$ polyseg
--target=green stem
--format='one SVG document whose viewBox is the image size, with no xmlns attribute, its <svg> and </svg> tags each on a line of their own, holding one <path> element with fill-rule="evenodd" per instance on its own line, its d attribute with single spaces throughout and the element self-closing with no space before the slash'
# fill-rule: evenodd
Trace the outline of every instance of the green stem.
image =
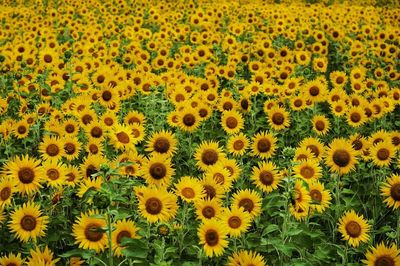
<svg viewBox="0 0 400 266">
<path fill-rule="evenodd" d="M 396 232 L 397 236 L 397 244 L 399 247 L 400 243 L 400 209 L 397 209 L 397 226 L 396 230 L 397 234 Z"/>
<path fill-rule="evenodd" d="M 112 240 L 112 221 L 110 213 L 110 209 L 108 206 L 107 210 L 107 214 L 108 234 L 109 252 L 108 258 L 109 262 L 109 266 L 113 266 L 113 257 Z"/>
</svg>

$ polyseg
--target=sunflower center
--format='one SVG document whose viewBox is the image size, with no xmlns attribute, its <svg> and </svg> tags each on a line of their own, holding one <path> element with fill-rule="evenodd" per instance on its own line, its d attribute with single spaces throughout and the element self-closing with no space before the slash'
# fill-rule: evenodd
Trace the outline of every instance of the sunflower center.
<svg viewBox="0 0 400 266">
<path fill-rule="evenodd" d="M 154 150 L 160 153 L 165 153 L 169 150 L 170 146 L 169 140 L 163 137 L 158 137 L 153 146 Z"/>
<path fill-rule="evenodd" d="M 26 167 L 22 167 L 18 172 L 18 176 L 20 181 L 24 184 L 28 184 L 32 182 L 34 180 L 35 176 L 34 171 L 30 168 Z"/>
<path fill-rule="evenodd" d="M 207 165 L 212 165 L 216 163 L 218 159 L 218 154 L 215 150 L 211 149 L 206 149 L 202 154 L 202 162 Z"/>
<path fill-rule="evenodd" d="M 186 198 L 191 199 L 195 197 L 195 193 L 193 189 L 188 187 L 186 187 L 182 189 L 181 194 Z"/>
<path fill-rule="evenodd" d="M 124 144 L 128 144 L 130 140 L 130 139 L 128 134 L 124 132 L 120 132 L 116 134 L 118 141 Z"/>
<path fill-rule="evenodd" d="M 186 126 L 190 126 L 189 127 L 194 125 L 195 123 L 195 116 L 192 114 L 185 114 L 183 118 L 183 122 Z"/>
<path fill-rule="evenodd" d="M 47 174 L 48 178 L 52 180 L 55 180 L 59 178 L 60 176 L 59 172 L 55 169 L 49 169 L 46 174 Z"/>
<path fill-rule="evenodd" d="M 312 167 L 308 166 L 305 166 L 301 168 L 300 172 L 301 176 L 302 176 L 307 179 L 309 179 L 313 177 L 315 173 L 315 171 Z"/>
<path fill-rule="evenodd" d="M 47 54 L 45 55 L 44 56 L 44 61 L 47 63 L 51 63 L 53 60 L 51 55 Z"/>
<path fill-rule="evenodd" d="M 97 173 L 98 172 L 96 167 L 92 165 L 89 165 L 86 170 L 86 173 L 87 177 L 91 177 L 92 175 Z"/>
<path fill-rule="evenodd" d="M 69 173 L 65 175 L 68 177 L 67 180 L 69 182 L 73 182 L 75 180 L 76 176 L 72 173 Z"/>
<path fill-rule="evenodd" d="M 102 97 L 104 101 L 108 101 L 111 100 L 112 96 L 112 93 L 109 91 L 105 91 L 102 93 Z"/>
<path fill-rule="evenodd" d="M 396 146 L 400 145 L 400 137 L 395 136 L 393 137 L 392 138 L 392 143 L 395 147 Z"/>
<path fill-rule="evenodd" d="M 74 154 L 74 153 L 76 149 L 75 150 L 75 145 L 71 143 L 67 143 L 64 145 L 64 149 L 68 155 Z"/>
<path fill-rule="evenodd" d="M 236 216 L 232 216 L 228 219 L 228 223 L 229 227 L 233 228 L 234 229 L 239 228 L 241 226 L 242 222 L 240 218 L 241 217 Z"/>
<path fill-rule="evenodd" d="M 162 208 L 162 203 L 158 198 L 152 197 L 147 200 L 145 205 L 146 207 L 146 211 L 151 214 L 154 215 L 159 214 L 161 212 Z"/>
<path fill-rule="evenodd" d="M 272 122 L 277 125 L 281 125 L 283 124 L 285 119 L 283 114 L 281 113 L 274 113 L 272 117 Z"/>
<path fill-rule="evenodd" d="M 222 185 L 224 184 L 225 179 L 224 175 L 220 173 L 217 173 L 213 175 L 214 180 L 218 183 Z"/>
<path fill-rule="evenodd" d="M 323 131 L 325 128 L 325 123 L 321 121 L 317 121 L 315 125 L 316 129 L 319 131 Z"/>
<path fill-rule="evenodd" d="M 302 100 L 298 99 L 297 98 L 294 102 L 294 106 L 297 107 L 301 107 L 302 103 Z"/>
<path fill-rule="evenodd" d="M 229 102 L 227 102 L 223 104 L 223 109 L 228 111 L 232 109 L 233 109 L 233 104 Z"/>
<path fill-rule="evenodd" d="M 335 164 L 339 166 L 339 167 L 343 167 L 347 166 L 350 162 L 351 158 L 349 153 L 345 150 L 341 149 L 335 151 L 332 157 Z"/>
<path fill-rule="evenodd" d="M 209 114 L 208 113 L 207 109 L 202 108 L 202 109 L 199 110 L 199 113 L 200 117 L 204 118 L 205 117 Z"/>
<path fill-rule="evenodd" d="M 350 221 L 345 227 L 347 234 L 354 238 L 355 238 L 361 235 L 362 228 L 361 227 L 358 223 L 354 221 Z"/>
<path fill-rule="evenodd" d="M 95 223 L 91 223 L 87 225 L 84 231 L 84 232 L 86 239 L 87 239 L 92 242 L 96 242 L 102 239 L 103 235 L 103 232 L 99 231 L 100 227 L 101 227 L 99 224 Z"/>
<path fill-rule="evenodd" d="M 247 99 L 243 99 L 240 103 L 243 110 L 247 110 L 249 106 L 249 103 Z"/>
<path fill-rule="evenodd" d="M 259 175 L 259 179 L 261 182 L 263 184 L 267 186 L 271 185 L 272 184 L 274 180 L 273 175 L 271 172 L 267 171 L 262 171 Z"/>
<path fill-rule="evenodd" d="M 315 189 L 314 189 L 310 191 L 310 195 L 313 201 L 320 202 L 321 202 L 322 198 L 322 194 L 319 190 Z"/>
<path fill-rule="evenodd" d="M 23 134 L 26 133 L 27 130 L 25 126 L 21 125 L 22 126 L 19 126 L 17 130 L 19 134 Z"/>
<path fill-rule="evenodd" d="M 46 149 L 46 153 L 51 156 L 55 156 L 59 154 L 59 147 L 55 144 L 50 144 Z"/>
<path fill-rule="evenodd" d="M 395 266 L 395 262 L 393 258 L 389 256 L 385 255 L 378 257 L 375 262 L 374 265 L 377 266 Z"/>
<path fill-rule="evenodd" d="M 310 95 L 315 96 L 317 96 L 319 93 L 319 88 L 315 86 L 313 86 L 309 89 Z"/>
<path fill-rule="evenodd" d="M 361 119 L 361 115 L 358 113 L 352 113 L 350 117 L 351 121 L 355 123 L 359 122 Z"/>
<path fill-rule="evenodd" d="M 21 220 L 20 224 L 23 230 L 24 229 L 26 231 L 31 231 L 35 229 L 36 227 L 37 221 L 36 223 L 36 218 L 30 215 L 25 215 Z"/>
<path fill-rule="evenodd" d="M 358 139 L 357 139 L 353 141 L 352 144 L 353 148 L 358 151 L 359 150 L 361 150 L 363 146 L 362 142 Z"/>
<path fill-rule="evenodd" d="M 232 117 L 228 117 L 226 121 L 226 124 L 229 129 L 233 129 L 237 127 L 238 125 L 238 120 L 237 122 L 236 118 Z"/>
<path fill-rule="evenodd" d="M 131 238 L 131 233 L 128 231 L 124 230 L 120 232 L 119 232 L 116 239 L 117 239 L 117 243 L 120 244 L 121 244 L 122 240 L 124 237 L 129 238 Z"/>
<path fill-rule="evenodd" d="M 167 170 L 164 164 L 157 162 L 153 164 L 152 164 L 150 168 L 150 173 L 153 178 L 159 180 L 165 177 Z"/>
<path fill-rule="evenodd" d="M 260 152 L 268 152 L 270 150 L 271 146 L 271 144 L 269 140 L 267 139 L 261 139 L 259 142 L 258 140 L 257 147 Z"/>
<path fill-rule="evenodd" d="M 92 136 L 96 138 L 100 138 L 102 136 L 103 132 L 101 128 L 97 126 L 93 128 L 92 127 L 91 134 Z"/>
<path fill-rule="evenodd" d="M 5 266 L 19 266 L 17 264 L 13 263 L 7 263 L 9 264 L 5 264 Z"/>
<path fill-rule="evenodd" d="M 254 208 L 254 204 L 252 200 L 247 198 L 243 198 L 245 199 L 240 200 L 239 205 L 238 203 L 239 207 L 243 207 L 245 211 L 251 212 Z"/>
<path fill-rule="evenodd" d="M 65 131 L 68 133 L 72 133 L 76 130 L 75 129 L 74 125 L 70 124 L 68 124 L 67 126 L 66 124 Z"/>
<path fill-rule="evenodd" d="M 205 239 L 206 243 L 210 246 L 214 246 L 218 244 L 219 240 L 218 232 L 212 229 L 209 229 L 205 234 Z"/>
<path fill-rule="evenodd" d="M 112 118 L 107 117 L 107 118 L 104 119 L 104 123 L 108 126 L 109 126 L 113 125 L 114 121 Z"/>
<path fill-rule="evenodd" d="M 387 160 L 389 158 L 390 154 L 389 150 L 385 148 L 382 148 L 378 150 L 377 154 L 377 158 L 380 160 Z"/>
<path fill-rule="evenodd" d="M 216 191 L 214 187 L 210 185 L 204 185 L 203 187 L 207 195 L 207 197 L 211 199 L 215 197 L 216 195 Z"/>
<path fill-rule="evenodd" d="M 11 195 L 11 188 L 9 187 L 4 187 L 0 192 L 0 200 L 4 201 L 8 199 Z"/>
<path fill-rule="evenodd" d="M 98 146 L 94 144 L 90 144 L 89 147 L 89 151 L 93 154 L 97 154 L 99 151 Z"/>
<path fill-rule="evenodd" d="M 215 216 L 215 212 L 214 208 L 210 206 L 207 206 L 203 208 L 202 213 L 205 218 L 210 219 Z"/>
<path fill-rule="evenodd" d="M 400 183 L 397 183 L 391 186 L 390 194 L 392 198 L 396 201 L 400 201 Z"/>
<path fill-rule="evenodd" d="M 233 148 L 238 151 L 238 150 L 242 150 L 244 147 L 244 142 L 241 140 L 236 140 L 233 145 Z"/>
<path fill-rule="evenodd" d="M 338 84 L 342 84 L 344 82 L 344 78 L 342 77 L 337 77 L 336 82 Z"/>
</svg>

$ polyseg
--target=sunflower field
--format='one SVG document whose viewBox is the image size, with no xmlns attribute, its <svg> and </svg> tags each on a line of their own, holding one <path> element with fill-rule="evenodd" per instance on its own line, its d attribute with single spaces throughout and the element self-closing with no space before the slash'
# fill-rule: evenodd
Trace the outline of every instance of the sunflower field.
<svg viewBox="0 0 400 266">
<path fill-rule="evenodd" d="M 400 266 L 400 1 L 270 0 L 1 0 L 0 5 L 0 266 L 102 265 L 107 266 L 172 266 L 355 265 Z"/>
</svg>

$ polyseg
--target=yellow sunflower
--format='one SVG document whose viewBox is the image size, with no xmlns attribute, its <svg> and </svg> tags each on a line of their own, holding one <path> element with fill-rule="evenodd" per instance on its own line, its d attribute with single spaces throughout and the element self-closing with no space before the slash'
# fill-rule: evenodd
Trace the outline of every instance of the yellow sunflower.
<svg viewBox="0 0 400 266">
<path fill-rule="evenodd" d="M 11 215 L 11 220 L 8 225 L 11 232 L 15 234 L 17 238 L 23 242 L 28 242 L 31 238 L 35 243 L 37 238 L 45 236 L 45 232 L 49 221 L 49 217 L 41 214 L 43 213 L 40 210 L 40 206 L 31 202 L 29 202 L 17 207 L 16 207 Z"/>
<path fill-rule="evenodd" d="M 151 152 L 153 152 L 161 154 L 165 154 L 169 156 L 172 156 L 176 150 L 177 141 L 175 135 L 169 131 L 162 130 L 162 131 L 157 132 L 153 133 L 151 137 L 149 139 L 146 146 L 147 146 L 146 151 Z"/>
<path fill-rule="evenodd" d="M 330 168 L 331 172 L 337 172 L 340 174 L 345 174 L 355 169 L 355 166 L 357 162 L 356 153 L 352 147 L 351 143 L 344 139 L 338 138 L 339 139 L 334 139 L 331 143 L 326 155 L 326 163 Z"/>
<path fill-rule="evenodd" d="M 217 256 L 221 256 L 226 248 L 227 248 L 229 243 L 227 237 L 228 232 L 224 226 L 218 220 L 214 219 L 204 221 L 199 227 L 198 230 L 198 236 L 200 240 L 200 244 L 203 245 L 204 250 L 207 256 L 210 257 Z"/>
<path fill-rule="evenodd" d="M 347 112 L 347 116 L 346 114 L 348 124 L 353 127 L 359 127 L 367 121 L 367 120 L 363 107 L 359 106 L 354 106 L 356 107 L 350 107 Z"/>
<path fill-rule="evenodd" d="M 57 137 L 47 135 L 43 137 L 42 141 L 39 146 L 39 151 L 41 155 L 41 157 L 45 160 L 58 160 L 65 155 L 64 147 L 64 143 L 63 140 Z"/>
<path fill-rule="evenodd" d="M 238 133 L 240 134 L 230 136 L 227 143 L 227 151 L 235 156 L 240 156 L 244 155 L 249 145 L 249 142 L 247 138 L 243 133 Z"/>
<path fill-rule="evenodd" d="M 343 235 L 343 240 L 347 240 L 352 247 L 358 247 L 361 242 L 367 242 L 369 238 L 368 234 L 370 229 L 370 225 L 364 219 L 362 215 L 360 216 L 356 214 L 354 210 L 350 210 L 345 212 L 339 221 L 339 232 Z"/>
<path fill-rule="evenodd" d="M 369 148 L 370 156 L 372 159 L 373 163 L 379 167 L 389 166 L 393 157 L 394 157 L 395 153 L 396 152 L 394 147 L 390 141 L 384 141 L 376 144 Z"/>
<path fill-rule="evenodd" d="M 140 213 L 145 219 L 151 223 L 154 223 L 158 221 L 165 222 L 170 220 L 175 217 L 178 208 L 176 195 L 168 192 L 164 188 L 150 187 L 136 187 L 135 192 L 139 202 L 139 209 Z"/>
<path fill-rule="evenodd" d="M 264 192 L 269 193 L 277 189 L 282 179 L 282 176 L 276 168 L 276 167 L 273 162 L 263 162 L 258 165 L 259 166 L 254 166 L 252 169 L 252 173 L 251 178 L 254 184 L 260 189 Z"/>
<path fill-rule="evenodd" d="M 366 260 L 362 260 L 363 263 L 368 266 L 395 266 L 400 265 L 400 251 L 397 246 L 397 245 L 393 243 L 390 247 L 385 245 L 383 242 L 374 247 L 373 247 L 365 254 L 366 258 Z"/>
<path fill-rule="evenodd" d="M 325 153 L 325 148 L 324 146 L 318 138 L 309 137 L 304 139 L 303 139 L 300 144 L 300 147 L 304 147 L 310 149 L 313 154 L 315 157 L 315 159 L 320 160 L 322 159 Z"/>
<path fill-rule="evenodd" d="M 251 215 L 246 211 L 242 208 L 237 208 L 235 207 L 231 209 L 225 208 L 219 217 L 224 228 L 227 228 L 229 235 L 233 237 L 238 237 L 242 234 L 245 233 L 250 226 L 251 224 Z"/>
<path fill-rule="evenodd" d="M 290 126 L 290 118 L 289 114 L 284 108 L 280 107 L 273 107 L 272 109 L 268 111 L 268 118 L 269 124 L 271 128 L 278 131 L 288 127 Z"/>
<path fill-rule="evenodd" d="M 315 159 L 315 156 L 313 152 L 308 148 L 304 146 L 301 146 L 296 149 L 295 154 L 293 160 L 295 162 L 300 162 L 306 160 L 311 160 Z"/>
<path fill-rule="evenodd" d="M 183 200 L 187 202 L 193 202 L 198 200 L 199 199 L 204 198 L 205 194 L 205 191 L 200 181 L 192 177 L 188 176 L 183 176 L 179 181 L 179 182 L 175 184 L 175 194 L 181 198 Z"/>
<path fill-rule="evenodd" d="M 132 135 L 132 131 L 130 127 L 129 127 L 125 125 L 116 124 L 110 131 L 108 135 L 110 137 L 110 141 L 111 143 L 116 149 L 121 150 L 132 150 L 135 148 L 134 143 L 134 136 Z"/>
<path fill-rule="evenodd" d="M 170 183 L 171 179 L 175 172 L 171 165 L 171 158 L 166 155 L 153 154 L 150 158 L 146 159 L 140 169 L 143 177 L 149 185 L 156 185 L 162 187 L 168 187 Z"/>
<path fill-rule="evenodd" d="M 46 179 L 47 184 L 52 187 L 59 187 L 65 184 L 65 180 L 67 179 L 66 173 L 66 169 L 65 165 L 56 161 L 52 160 L 47 160 L 42 164 L 44 175 Z"/>
<path fill-rule="evenodd" d="M 36 266 L 40 265 L 49 266 L 56 266 L 57 262 L 61 259 L 57 258 L 53 258 L 54 254 L 53 253 L 48 247 L 47 244 L 43 250 L 42 250 L 38 247 L 35 248 L 37 249 L 31 249 L 30 252 L 30 256 L 28 259 L 26 266 Z"/>
<path fill-rule="evenodd" d="M 112 233 L 112 244 L 113 250 L 115 254 L 118 258 L 122 256 L 122 251 L 124 247 L 122 243 L 123 238 L 131 238 L 136 239 L 140 238 L 137 232 L 139 229 L 132 220 L 128 220 L 125 219 L 117 221 L 114 225 L 114 230 Z"/>
<path fill-rule="evenodd" d="M 9 178 L 4 178 L 0 179 L 0 207 L 10 206 L 12 198 L 14 193 L 17 191 L 16 182 L 13 180 Z"/>
<path fill-rule="evenodd" d="M 13 133 L 18 139 L 22 139 L 27 137 L 29 133 L 29 125 L 25 120 L 21 120 L 14 124 Z"/>
<path fill-rule="evenodd" d="M 81 145 L 77 137 L 75 136 L 66 136 L 64 139 L 64 149 L 65 153 L 64 157 L 69 161 L 71 161 L 75 159 L 79 156 Z"/>
<path fill-rule="evenodd" d="M 393 209 L 397 209 L 400 208 L 400 175 L 393 174 L 392 176 L 387 178 L 386 182 L 382 184 L 380 188 L 381 192 L 381 195 L 385 197 L 384 201 L 389 207 L 393 207 Z"/>
<path fill-rule="evenodd" d="M 25 260 L 21 258 L 21 253 L 17 253 L 17 255 L 15 255 L 12 253 L 9 254 L 1 257 L 0 258 L 0 265 L 3 266 L 20 266 L 24 265 L 24 262 Z"/>
<path fill-rule="evenodd" d="M 72 229 L 73 231 L 72 235 L 75 237 L 75 244 L 79 244 L 79 248 L 88 249 L 93 249 L 98 253 L 104 251 L 107 246 L 108 242 L 108 237 L 105 231 L 107 224 L 105 218 L 99 216 L 101 216 L 97 210 L 90 210 L 86 213 L 81 213 L 80 217 L 78 217 L 74 224 Z"/>
<path fill-rule="evenodd" d="M 223 130 L 229 134 L 234 134 L 238 133 L 242 128 L 243 130 L 244 122 L 244 121 L 240 113 L 236 111 L 233 110 L 229 111 L 224 111 L 221 117 L 221 123 Z"/>
<path fill-rule="evenodd" d="M 261 255 L 253 251 L 239 250 L 241 251 L 237 251 L 229 257 L 226 266 L 264 266 L 266 265 L 265 258 Z"/>
<path fill-rule="evenodd" d="M 276 148 L 276 139 L 271 133 L 265 132 L 261 132 L 257 134 L 252 138 L 252 148 L 253 154 L 261 158 L 262 159 L 267 159 L 273 156 L 275 152 Z"/>
<path fill-rule="evenodd" d="M 209 177 L 213 178 L 219 184 L 223 187 L 225 191 L 229 191 L 232 185 L 233 180 L 228 169 L 224 168 L 222 162 L 220 162 L 208 168 L 205 173 L 206 178 Z"/>
<path fill-rule="evenodd" d="M 322 176 L 322 168 L 319 166 L 318 161 L 311 159 L 309 160 L 304 160 L 299 163 L 299 164 L 295 165 L 293 169 L 296 177 L 300 178 L 307 182 L 307 183 L 312 182 L 318 179 Z"/>
<path fill-rule="evenodd" d="M 211 198 L 209 199 L 215 198 L 222 199 L 225 195 L 225 191 L 221 184 L 217 183 L 217 182 L 213 177 L 209 176 L 204 176 L 202 180 L 201 181 L 202 186 L 205 192 L 204 198 Z"/>
<path fill-rule="evenodd" d="M 316 135 L 324 135 L 329 131 L 330 125 L 329 119 L 326 116 L 322 115 L 318 115 L 313 117 L 312 122 L 313 126 L 313 130 L 318 134 Z"/>
<path fill-rule="evenodd" d="M 39 161 L 26 155 L 22 157 L 17 157 L 7 162 L 5 168 L 5 172 L 9 178 L 16 182 L 18 192 L 22 194 L 31 195 L 39 191 L 40 188 L 42 187 L 40 183 L 43 177 L 43 170 L 41 166 Z"/>
<path fill-rule="evenodd" d="M 196 109 L 195 109 L 187 107 L 182 110 L 178 112 L 178 114 L 176 118 L 177 120 L 177 124 L 180 129 L 187 132 L 192 132 L 196 130 L 200 124 L 201 119 Z"/>
<path fill-rule="evenodd" d="M 323 184 L 317 181 L 316 181 L 309 183 L 309 194 L 311 198 L 311 202 L 310 206 L 311 210 L 314 210 L 318 212 L 318 213 L 322 213 L 326 208 L 328 208 L 331 203 L 331 195 L 329 191 L 330 190 L 326 190 Z"/>
<path fill-rule="evenodd" d="M 252 218 L 256 217 L 257 216 L 261 213 L 261 197 L 258 192 L 248 189 L 243 189 L 245 190 L 240 190 L 233 195 L 232 203 L 231 208 L 242 208 L 250 214 Z"/>
<path fill-rule="evenodd" d="M 197 166 L 202 170 L 205 170 L 211 166 L 214 165 L 225 157 L 222 150 L 219 146 L 218 142 L 212 141 L 203 141 L 196 150 L 195 158 L 197 162 Z"/>
<path fill-rule="evenodd" d="M 201 199 L 195 202 L 195 205 L 197 218 L 202 220 L 202 221 L 214 218 L 220 215 L 222 207 L 221 206 L 221 202 L 216 198 L 211 199 L 207 198 L 205 199 Z"/>
</svg>

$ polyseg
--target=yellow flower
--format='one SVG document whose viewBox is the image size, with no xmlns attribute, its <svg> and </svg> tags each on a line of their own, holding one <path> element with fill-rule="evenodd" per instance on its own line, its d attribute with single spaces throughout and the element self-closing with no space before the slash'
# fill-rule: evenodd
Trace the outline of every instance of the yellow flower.
<svg viewBox="0 0 400 266">
<path fill-rule="evenodd" d="M 365 221 L 362 215 L 360 216 L 355 213 L 353 209 L 349 211 L 346 211 L 339 221 L 339 232 L 343 235 L 343 240 L 347 240 L 352 247 L 358 247 L 361 242 L 367 242 L 369 238 L 368 234 L 370 229 L 370 225 Z"/>
<path fill-rule="evenodd" d="M 226 248 L 228 247 L 227 235 L 228 233 L 226 229 L 218 220 L 214 219 L 204 221 L 199 227 L 198 230 L 198 236 L 200 240 L 200 244 L 203 245 L 204 250 L 207 256 L 210 257 L 217 256 L 221 256 Z"/>
<path fill-rule="evenodd" d="M 124 219 L 117 221 L 114 225 L 115 229 L 112 233 L 112 245 L 115 255 L 119 257 L 122 256 L 122 251 L 124 248 L 122 244 L 123 237 L 124 238 L 131 238 L 136 239 L 140 237 L 136 234 L 139 229 L 132 220 L 128 220 Z"/>
<path fill-rule="evenodd" d="M 383 242 L 374 247 L 373 247 L 365 254 L 366 258 L 366 260 L 362 260 L 363 263 L 368 266 L 393 266 L 400 265 L 400 251 L 397 246 L 393 242 L 391 246 L 386 246 Z"/>
<path fill-rule="evenodd" d="M 400 175 L 393 174 L 391 177 L 387 178 L 386 182 L 382 184 L 380 188 L 381 192 L 381 195 L 385 197 L 384 201 L 389 207 L 393 207 L 393 209 L 397 209 L 400 208 Z"/>
<path fill-rule="evenodd" d="M 337 172 L 340 174 L 345 174 L 355 169 L 355 165 L 357 161 L 356 157 L 356 153 L 349 142 L 345 139 L 339 138 L 340 139 L 335 139 L 331 142 L 329 150 L 327 152 L 326 159 L 326 163 L 330 168 L 331 172 Z"/>
</svg>

